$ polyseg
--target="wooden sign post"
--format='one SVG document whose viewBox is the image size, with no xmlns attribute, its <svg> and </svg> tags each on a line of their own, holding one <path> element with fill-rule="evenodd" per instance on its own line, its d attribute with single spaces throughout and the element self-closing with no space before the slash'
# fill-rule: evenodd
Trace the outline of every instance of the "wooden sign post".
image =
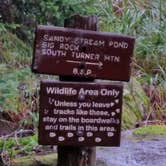
<svg viewBox="0 0 166 166">
<path fill-rule="evenodd" d="M 95 147 L 81 146 L 58 146 L 58 162 L 57 166 L 96 166 L 96 149 Z M 97 31 L 98 29 L 98 21 L 97 17 L 93 16 L 87 17 L 82 17 L 77 15 L 73 18 L 65 21 L 65 27 L 75 28 L 80 29 Z M 91 83 L 94 79 L 95 78 L 85 77 L 86 76 L 81 77 L 77 77 L 74 75 L 70 74 L 68 78 L 68 76 L 60 76 L 60 80 L 63 81 L 79 81 L 84 82 L 91 81 Z M 85 75 L 85 66 L 83 62 L 82 64 L 80 64 L 78 68 L 84 70 L 83 75 Z"/>
<path fill-rule="evenodd" d="M 36 32 L 32 70 L 34 73 L 60 75 L 60 81 L 50 81 L 46 80 L 41 82 L 40 93 L 39 131 L 39 144 L 46 145 L 58 145 L 58 166 L 96 166 L 96 150 L 95 146 L 120 146 L 121 121 L 122 105 L 123 83 L 111 83 L 110 81 L 104 82 L 105 81 L 95 82 L 95 78 L 120 81 L 128 81 L 130 77 L 130 66 L 132 58 L 134 46 L 134 38 L 128 36 L 102 32 L 97 32 L 98 22 L 97 17 L 93 16 L 88 17 L 74 16 L 73 18 L 65 21 L 65 28 L 61 27 L 45 26 L 38 26 Z"/>
</svg>

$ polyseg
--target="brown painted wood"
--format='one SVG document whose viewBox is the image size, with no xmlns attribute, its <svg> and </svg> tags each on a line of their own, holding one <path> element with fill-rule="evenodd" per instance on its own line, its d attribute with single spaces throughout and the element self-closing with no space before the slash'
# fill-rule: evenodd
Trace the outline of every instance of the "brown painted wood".
<svg viewBox="0 0 166 166">
<path fill-rule="evenodd" d="M 58 81 L 42 80 L 40 88 L 40 102 L 39 125 L 39 143 L 43 145 L 60 145 L 89 146 L 120 146 L 121 119 L 122 101 L 123 87 L 122 83 L 104 82 L 96 82 L 92 83 L 86 82 L 66 82 Z"/>
<path fill-rule="evenodd" d="M 86 147 L 70 146 L 58 146 L 58 165 L 56 166 L 96 166 L 96 148 L 94 147 Z"/>
<path fill-rule="evenodd" d="M 130 75 L 132 55 L 133 55 L 134 43 L 135 39 L 133 37 L 129 36 L 106 32 L 101 32 L 91 31 L 97 29 L 97 25 L 94 24 L 98 21 L 94 16 L 91 18 L 86 17 L 82 19 L 77 15 L 74 22 L 74 29 L 70 23 L 69 28 L 50 26 L 38 26 L 36 30 L 34 49 L 32 69 L 34 73 L 46 74 L 71 76 L 75 76 L 83 78 L 104 79 L 122 81 L 129 81 Z M 90 20 L 87 25 L 88 18 Z"/>
<path fill-rule="evenodd" d="M 96 148 L 94 147 L 87 147 L 69 146 L 58 146 L 58 162 L 57 166 L 96 166 Z M 95 31 L 98 30 L 98 20 L 96 16 L 84 17 L 77 15 L 72 18 L 68 20 L 65 21 L 65 27 L 80 28 L 80 29 L 93 30 Z M 60 80 L 67 81 L 91 81 L 94 79 L 82 78 L 70 77 L 60 76 Z"/>
</svg>

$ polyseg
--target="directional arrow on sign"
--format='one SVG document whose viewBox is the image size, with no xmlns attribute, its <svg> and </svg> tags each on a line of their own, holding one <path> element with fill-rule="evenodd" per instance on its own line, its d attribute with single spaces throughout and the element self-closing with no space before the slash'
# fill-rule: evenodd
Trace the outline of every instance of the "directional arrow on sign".
<svg viewBox="0 0 166 166">
<path fill-rule="evenodd" d="M 66 60 L 66 62 L 73 63 L 81 64 L 84 63 L 87 65 L 95 65 L 100 67 L 100 69 L 103 65 L 103 63 L 101 62 L 86 62 L 76 61 L 70 60 Z"/>
</svg>

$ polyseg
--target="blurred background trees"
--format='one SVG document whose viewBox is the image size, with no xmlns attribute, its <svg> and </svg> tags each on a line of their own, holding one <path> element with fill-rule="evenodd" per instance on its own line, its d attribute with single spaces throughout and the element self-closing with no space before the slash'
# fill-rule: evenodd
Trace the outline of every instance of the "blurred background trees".
<svg viewBox="0 0 166 166">
<path fill-rule="evenodd" d="M 58 26 L 63 26 L 64 22 L 64 19 L 68 18 L 75 14 L 84 14 L 82 15 L 90 14 L 94 14 L 96 9 L 93 6 L 93 5 L 95 1 L 93 0 L 40 0 L 2 0 L 0 1 L 0 5 L 1 27 L 3 22 L 4 24 L 4 28 L 7 28 L 12 30 L 22 39 L 30 42 L 32 38 L 32 35 L 34 28 L 37 24 L 41 24 L 50 25 L 50 24 Z"/>
</svg>

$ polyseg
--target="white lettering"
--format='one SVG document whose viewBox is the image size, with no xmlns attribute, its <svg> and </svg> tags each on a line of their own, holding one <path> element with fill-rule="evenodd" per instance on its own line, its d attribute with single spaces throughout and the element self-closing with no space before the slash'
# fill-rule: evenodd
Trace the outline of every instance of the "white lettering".
<svg viewBox="0 0 166 166">
<path fill-rule="evenodd" d="M 44 48 L 40 51 L 42 51 L 42 55 L 53 56 L 61 57 L 65 57 L 67 54 L 67 52 L 65 51 L 57 50 L 53 50 L 49 48 L 50 49 L 46 49 Z"/>
<path fill-rule="evenodd" d="M 99 61 L 100 55 L 98 54 L 91 53 L 77 52 L 72 52 L 72 57 L 77 59 L 84 60 L 92 60 Z"/>
<path fill-rule="evenodd" d="M 94 102 L 93 100 L 92 105 L 92 107 L 95 108 L 110 108 L 111 106 L 111 104 L 109 103 L 102 103 Z"/>
<path fill-rule="evenodd" d="M 109 47 L 119 48 L 123 49 L 127 49 L 128 47 L 128 43 L 123 41 L 120 42 L 116 41 L 110 41 L 109 43 Z"/>
<path fill-rule="evenodd" d="M 79 44 L 83 45 L 92 46 L 104 47 L 105 45 L 105 41 L 103 40 L 97 40 L 90 38 L 73 37 L 63 36 L 51 35 L 45 34 L 43 37 L 43 41 L 46 42 L 57 42 L 64 43 L 68 43 L 76 45 L 81 45 Z"/>
<path fill-rule="evenodd" d="M 120 61 L 120 56 L 114 56 L 104 55 L 104 61 L 108 61 L 116 63 L 119 63 Z"/>
<path fill-rule="evenodd" d="M 42 48 L 50 48 L 50 49 L 54 48 L 54 43 L 52 42 L 42 42 L 41 47 Z"/>
<path fill-rule="evenodd" d="M 54 105 L 58 107 L 77 107 L 77 102 L 73 102 L 61 101 L 57 100 L 59 101 L 55 100 Z"/>
<path fill-rule="evenodd" d="M 46 87 L 46 90 L 47 94 L 51 94 L 66 95 L 73 96 L 77 95 L 77 90 L 73 88 L 68 87 L 70 88 L 67 88 L 63 87 L 65 88 L 53 87 Z"/>
<path fill-rule="evenodd" d="M 87 76 L 92 74 L 92 70 L 90 69 L 83 69 L 73 68 L 73 74 L 76 75 L 83 75 Z"/>
<path fill-rule="evenodd" d="M 59 130 L 62 131 L 76 131 L 76 126 L 72 125 L 73 124 L 69 125 L 61 125 L 60 123 Z"/>
<path fill-rule="evenodd" d="M 55 107 L 53 111 L 54 115 L 74 115 L 75 113 L 75 111 L 74 110 L 66 109 L 61 110 L 63 109 L 55 109 Z"/>
<path fill-rule="evenodd" d="M 79 106 L 80 110 L 82 108 L 90 108 L 91 107 L 91 103 L 87 102 L 79 102 Z"/>
<path fill-rule="evenodd" d="M 96 118 L 90 119 L 92 118 L 87 118 L 81 117 L 81 123 L 90 124 L 119 124 L 120 123 L 119 119 L 112 118 L 106 119 L 100 118 Z"/>
<path fill-rule="evenodd" d="M 105 89 L 101 89 L 100 93 L 102 97 L 103 96 L 114 96 L 116 98 L 119 94 L 120 92 L 114 89 L 112 90 Z"/>
<path fill-rule="evenodd" d="M 81 88 L 79 92 L 79 95 L 83 95 L 94 96 L 98 96 L 99 94 L 98 90 L 94 90 Z"/>
<path fill-rule="evenodd" d="M 68 51 L 79 51 L 79 45 L 69 44 L 60 43 L 60 49 L 62 49 Z"/>
<path fill-rule="evenodd" d="M 47 122 L 55 124 L 57 122 L 57 118 L 55 118 L 47 116 L 48 117 L 43 117 L 43 122 Z"/>
</svg>

